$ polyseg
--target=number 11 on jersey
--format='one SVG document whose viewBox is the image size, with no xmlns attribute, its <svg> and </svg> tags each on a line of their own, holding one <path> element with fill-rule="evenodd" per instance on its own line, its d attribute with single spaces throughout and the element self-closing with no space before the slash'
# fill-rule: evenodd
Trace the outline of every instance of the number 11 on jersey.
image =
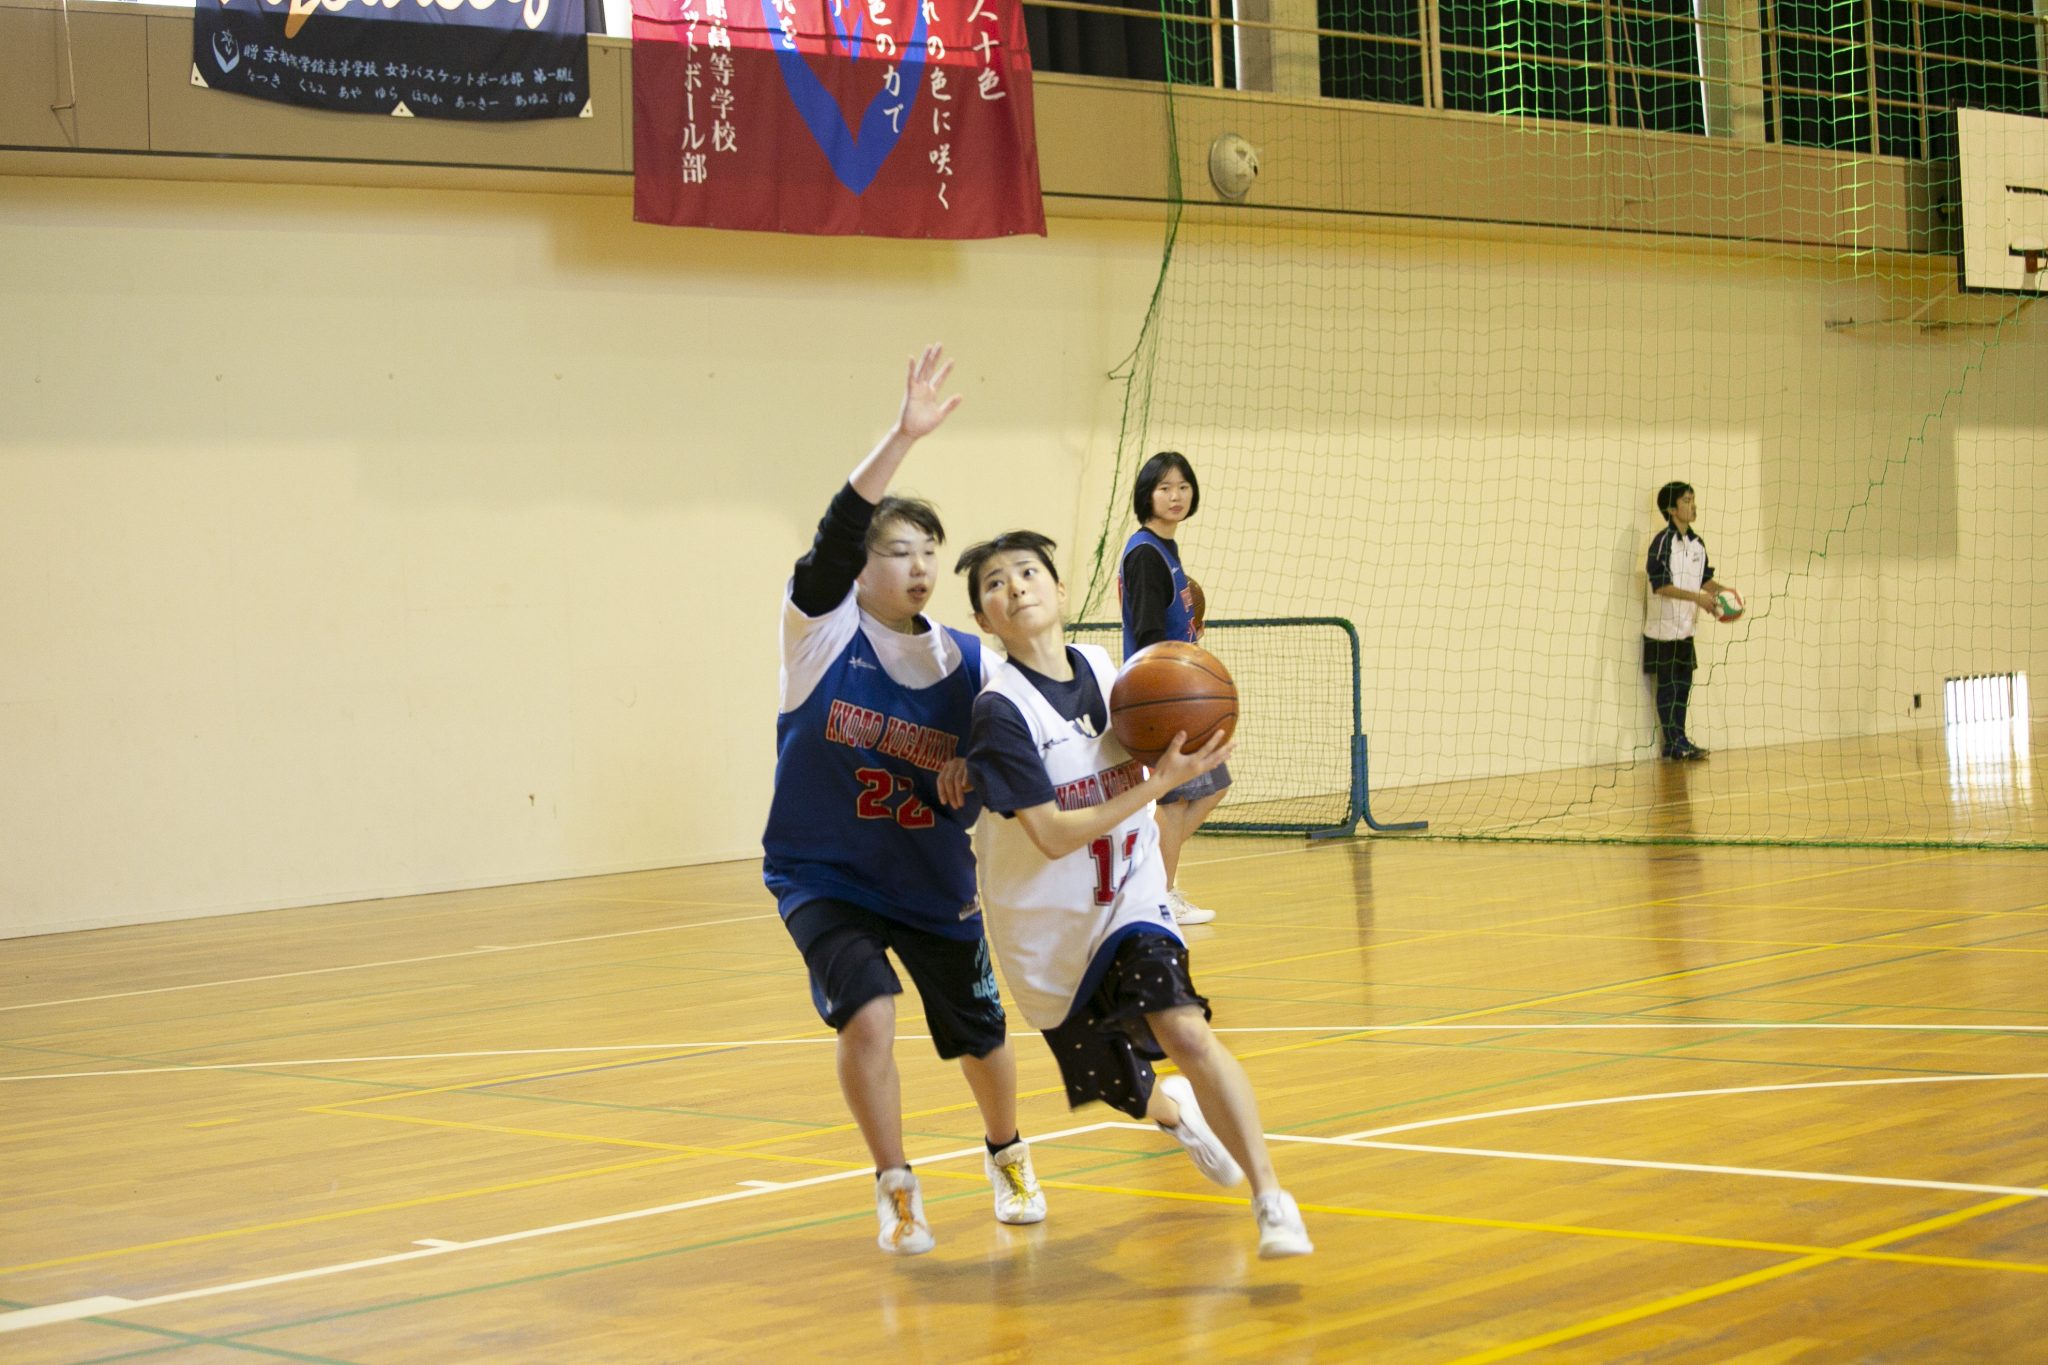
<svg viewBox="0 0 2048 1365">
<path fill-rule="evenodd" d="M 1123 835 L 1120 859 L 1115 854 L 1115 847 L 1110 836 L 1097 837 L 1088 846 L 1096 871 L 1094 902 L 1099 905 L 1111 904 L 1129 872 L 1131 862 L 1139 836 L 1139 831 L 1133 828 Z"/>
</svg>

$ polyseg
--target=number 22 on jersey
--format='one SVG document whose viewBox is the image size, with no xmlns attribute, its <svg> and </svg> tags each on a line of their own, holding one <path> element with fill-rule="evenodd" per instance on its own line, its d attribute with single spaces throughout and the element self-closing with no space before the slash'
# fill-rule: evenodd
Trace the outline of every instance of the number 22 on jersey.
<svg viewBox="0 0 2048 1365">
<path fill-rule="evenodd" d="M 917 797 L 909 777 L 879 768 L 860 768 L 855 773 L 863 788 L 856 798 L 856 813 L 862 819 L 894 820 L 901 827 L 912 830 L 930 828 L 935 822 L 933 811 Z M 903 799 L 892 809 L 888 801 L 892 794 L 901 794 Z"/>
</svg>

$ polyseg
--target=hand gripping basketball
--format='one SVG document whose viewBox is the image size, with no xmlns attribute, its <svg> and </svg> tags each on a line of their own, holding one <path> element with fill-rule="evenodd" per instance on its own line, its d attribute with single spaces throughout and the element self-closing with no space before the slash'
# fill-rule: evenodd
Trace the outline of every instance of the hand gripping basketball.
<svg viewBox="0 0 2048 1365">
<path fill-rule="evenodd" d="M 1131 755 L 1148 766 L 1156 766 L 1176 734 L 1186 734 L 1182 753 L 1192 753 L 1218 734 L 1227 742 L 1234 731 L 1238 716 L 1237 690 L 1227 669 L 1212 655 L 1194 644 L 1163 641 L 1136 652 L 1124 664 L 1112 688 L 1110 703 L 1112 729 Z"/>
</svg>

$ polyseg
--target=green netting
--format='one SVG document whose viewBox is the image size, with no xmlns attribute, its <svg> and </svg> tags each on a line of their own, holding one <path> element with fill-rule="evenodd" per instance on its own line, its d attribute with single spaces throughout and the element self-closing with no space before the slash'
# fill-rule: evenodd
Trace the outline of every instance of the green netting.
<svg viewBox="0 0 2048 1365">
<path fill-rule="evenodd" d="M 1154 449 L 1185 451 L 1202 479 L 1203 507 L 1181 542 L 1217 618 L 1340 617 L 1357 623 L 1374 804 L 1430 821 L 1430 836 L 2048 846 L 2030 759 L 2031 723 L 1948 725 L 1946 678 L 2040 672 L 2047 659 L 2048 335 L 2025 299 L 1959 296 L 1952 193 L 1956 105 L 2042 114 L 2041 26 L 2028 4 L 1960 5 L 1923 0 L 1786 0 L 1744 5 L 1323 1 L 1303 21 L 1312 99 L 1426 106 L 1456 128 L 1412 160 L 1378 158 L 1363 210 L 1285 215 L 1213 207 L 1205 166 L 1176 166 L 1161 277 L 1130 359 L 1119 448 L 1089 496 L 1100 510 L 1084 612 L 1109 617 L 1134 468 Z M 1713 754 L 1699 764 L 1663 761 L 1650 683 L 1641 668 L 1646 546 L 1663 523 L 1652 497 L 1667 479 L 1692 483 L 1715 574 L 1750 600 L 1741 622 L 1701 621 L 1688 731 Z M 1170 127 L 1195 146 L 1219 117 L 1207 100 L 1196 129 L 1183 90 L 1237 81 L 1245 61 L 1211 23 L 1166 23 Z M 1344 741 L 1310 705 L 1246 687 L 1267 773 L 1314 772 Z M 1495 188 L 1491 213 L 1448 225 L 1373 209 L 1442 182 Z M 1263 118 L 1258 143 L 1266 167 L 1344 155 L 1316 119 Z M 1166 13 L 1207 20 L 1210 8 L 1166 0 Z"/>
</svg>

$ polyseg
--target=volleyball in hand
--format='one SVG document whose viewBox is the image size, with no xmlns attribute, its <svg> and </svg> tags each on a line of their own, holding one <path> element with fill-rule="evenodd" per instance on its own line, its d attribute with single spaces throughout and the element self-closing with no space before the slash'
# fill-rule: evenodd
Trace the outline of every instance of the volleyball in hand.
<svg viewBox="0 0 2048 1365">
<path fill-rule="evenodd" d="M 1717 606 L 1716 615 L 1719 620 L 1725 623 L 1734 621 L 1745 612 L 1745 604 L 1740 594 L 1731 588 L 1724 588 L 1718 592 L 1716 600 Z"/>
</svg>

